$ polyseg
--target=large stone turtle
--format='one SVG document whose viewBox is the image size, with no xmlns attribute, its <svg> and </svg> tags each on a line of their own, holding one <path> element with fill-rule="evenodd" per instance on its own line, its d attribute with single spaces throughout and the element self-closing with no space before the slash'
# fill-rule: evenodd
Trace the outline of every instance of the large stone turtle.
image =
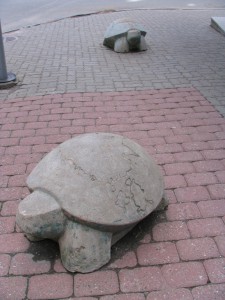
<svg viewBox="0 0 225 300">
<path fill-rule="evenodd" d="M 156 164 L 142 147 L 129 139 L 118 135 L 103 133 L 92 133 L 78 136 L 63 143 L 46 155 L 35 168 L 27 179 L 28 186 L 33 192 L 20 202 L 17 214 L 17 223 L 31 241 L 40 240 L 46 238 L 58 241 L 60 248 L 62 262 L 66 269 L 73 272 L 90 272 L 99 268 L 110 260 L 111 245 L 121 238 L 139 222 L 159 206 L 165 206 L 166 202 L 163 197 L 164 189 L 163 179 Z"/>
<path fill-rule="evenodd" d="M 114 49 L 115 52 L 121 52 L 138 51 L 142 51 L 147 50 L 147 46 L 145 40 L 146 31 L 145 30 L 142 25 L 139 24 L 129 19 L 118 19 L 111 23 L 109 27 L 108 27 L 104 36 L 104 38 L 103 45 L 104 45 L 110 48 Z"/>
</svg>

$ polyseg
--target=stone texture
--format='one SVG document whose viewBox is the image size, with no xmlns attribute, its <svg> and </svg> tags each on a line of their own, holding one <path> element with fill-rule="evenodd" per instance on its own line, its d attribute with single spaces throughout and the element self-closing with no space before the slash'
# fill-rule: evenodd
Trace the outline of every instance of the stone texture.
<svg viewBox="0 0 225 300">
<path fill-rule="evenodd" d="M 159 203 L 162 197 L 163 189 L 163 185 L 162 178 L 157 167 L 143 148 L 130 140 L 123 137 L 111 134 L 86 134 L 67 141 L 47 155 L 37 166 L 29 177 L 27 182 L 29 187 L 34 190 L 41 188 L 56 196 L 61 207 L 71 216 L 83 221 L 97 226 L 102 225 L 106 227 L 110 227 L 122 229 L 136 223 L 141 219 L 148 215 Z M 76 208 L 79 202 L 79 210 Z"/>
<path fill-rule="evenodd" d="M 158 167 L 141 146 L 126 138 L 118 135 L 102 133 L 97 134 L 88 134 L 79 136 L 65 142 L 48 154 L 33 170 L 27 181 L 29 188 L 34 191 L 19 204 L 17 216 L 17 223 L 31 241 L 49 238 L 59 242 L 62 261 L 66 269 L 73 272 L 90 272 L 99 268 L 110 260 L 110 246 L 121 238 L 141 220 L 148 215 L 156 208 L 165 206 L 167 202 L 163 197 L 164 189 L 163 180 Z"/>
<path fill-rule="evenodd" d="M 166 241 L 184 239 L 189 238 L 190 236 L 187 226 L 185 223 L 186 222 L 177 221 L 173 221 L 175 222 L 160 223 L 153 227 L 153 239 L 156 241 Z"/>
<path fill-rule="evenodd" d="M 94 270 L 98 269 L 109 261 L 111 256 L 110 254 L 112 233 L 104 232 L 100 231 L 84 225 L 82 225 L 76 222 L 67 221 L 65 229 L 65 233 L 59 238 L 60 251 L 63 264 L 65 268 L 73 272 L 77 271 L 83 273 L 90 272 Z"/>
<path fill-rule="evenodd" d="M 178 202 L 185 202 L 196 201 L 209 200 L 210 198 L 210 196 L 206 188 L 207 187 L 200 186 L 196 186 L 198 187 L 193 187 L 179 188 L 175 190 L 175 194 L 177 198 Z"/>
<path fill-rule="evenodd" d="M 1 277 L 0 280 L 0 294 L 2 299 L 7 300 L 16 299 L 21 300 L 25 299 L 27 286 L 27 279 L 23 277 L 17 276 L 19 277 Z"/>
<path fill-rule="evenodd" d="M 225 234 L 225 225 L 223 221 L 219 218 L 208 218 L 204 219 L 190 220 L 187 225 L 190 231 L 192 237 L 197 237 L 214 236 L 221 235 Z"/>
<path fill-rule="evenodd" d="M 0 234 L 10 233 L 14 231 L 15 225 L 15 217 L 0 217 Z"/>
<path fill-rule="evenodd" d="M 224 300 L 225 296 L 225 284 L 215 284 L 213 285 L 209 285 L 200 287 L 200 286 L 193 289 L 192 292 L 192 293 L 194 300 Z"/>
<path fill-rule="evenodd" d="M 17 222 L 29 238 L 31 240 L 37 240 L 45 238 L 56 239 L 60 237 L 64 230 L 65 217 L 64 216 L 59 205 L 52 196 L 39 190 L 38 190 L 28 196 L 19 204 L 17 216 Z"/>
<path fill-rule="evenodd" d="M 125 253 L 122 258 L 120 258 L 109 264 L 108 268 L 120 268 L 131 267 L 135 267 L 137 264 L 137 260 L 135 254 L 135 253 L 130 251 L 130 252 Z"/>
<path fill-rule="evenodd" d="M 212 200 L 210 201 L 203 201 L 198 203 L 198 206 L 203 217 L 208 217 L 206 218 L 213 217 L 223 217 L 225 214 L 225 200 Z"/>
<path fill-rule="evenodd" d="M 140 293 L 134 293 L 130 294 L 132 293 L 128 294 L 112 295 L 111 295 L 100 297 L 100 300 L 145 300 L 145 298 L 144 294 Z"/>
<path fill-rule="evenodd" d="M 121 270 L 119 273 L 120 285 L 121 291 L 126 293 L 129 292 L 140 292 L 157 290 L 161 288 L 163 284 L 163 278 L 160 269 L 156 267 L 147 267 L 145 268 L 138 268 L 131 270 L 127 269 Z"/>
<path fill-rule="evenodd" d="M 11 261 L 10 270 L 10 274 L 17 275 L 29 275 L 45 273 L 49 271 L 51 266 L 49 261 L 42 260 L 38 261 L 33 260 L 34 256 L 30 254 L 25 254 L 21 253 L 14 256 Z"/>
<path fill-rule="evenodd" d="M 7 275 L 9 270 L 11 258 L 10 255 L 5 254 L 1 254 L 0 257 L 0 276 L 4 276 Z"/>
<path fill-rule="evenodd" d="M 29 247 L 30 244 L 28 240 L 24 237 L 22 233 L 13 233 L 9 234 L 4 234 L 0 235 L 0 253 L 7 253 L 22 252 L 26 251 Z"/>
<path fill-rule="evenodd" d="M 224 236 L 219 236 L 215 237 L 215 240 L 217 244 L 220 254 L 224 256 L 225 258 L 225 236 L 223 235 Z"/>
<path fill-rule="evenodd" d="M 225 283 L 225 259 L 223 258 L 219 258 L 217 259 L 213 259 L 205 261 L 204 264 L 205 267 L 211 283 Z"/>
<path fill-rule="evenodd" d="M 177 242 L 177 248 L 181 259 L 184 260 L 190 261 L 209 258 L 218 257 L 219 253 L 215 243 L 212 238 L 200 238 L 198 239 L 192 239 L 182 240 Z"/>
<path fill-rule="evenodd" d="M 98 271 L 93 273 L 87 274 L 81 274 L 75 275 L 74 282 L 74 293 L 76 297 L 88 296 L 103 295 L 113 294 L 119 292 L 119 287 L 118 278 L 116 272 L 112 271 Z"/>
<path fill-rule="evenodd" d="M 73 294 L 73 278 L 71 275 L 67 274 L 50 274 L 46 275 L 38 275 L 31 277 L 29 282 L 28 297 L 30 299 L 55 299 L 69 297 Z"/>
<path fill-rule="evenodd" d="M 113 59 L 107 60 L 111 66 L 110 73 L 103 73 L 109 76 L 114 86 L 113 91 L 105 93 L 76 93 L 43 95 L 49 92 L 48 88 L 33 82 L 19 87 L 19 89 L 7 91 L 11 94 L 6 101 L 1 101 L 1 107 L 5 115 L 0 119 L 0 123 L 9 124 L 13 123 L 15 125 L 7 128 L 1 127 L 0 136 L 1 140 L 10 137 L 26 137 L 43 136 L 47 137 L 56 135 L 57 136 L 69 134 L 71 137 L 84 132 L 91 132 L 97 129 L 102 130 L 110 130 L 110 123 L 122 127 L 129 124 L 129 130 L 122 133 L 125 137 L 128 134 L 149 151 L 156 145 L 168 143 L 179 144 L 195 141 L 202 141 L 210 143 L 211 149 L 222 149 L 222 142 L 225 138 L 224 130 L 224 126 L 220 125 L 221 129 L 217 133 L 207 132 L 197 132 L 199 124 L 215 124 L 215 117 L 222 122 L 225 120 L 215 110 L 211 104 L 195 89 L 191 87 L 183 88 L 156 90 L 149 90 L 147 87 L 153 85 L 152 81 L 164 71 L 168 65 L 159 64 L 158 58 L 162 59 L 160 49 L 162 45 L 159 39 L 163 41 L 171 38 L 172 31 L 171 26 L 177 27 L 178 13 L 187 16 L 178 23 L 182 26 L 185 22 L 186 27 L 175 30 L 171 44 L 174 48 L 167 49 L 170 55 L 173 52 L 177 59 L 181 59 L 180 55 L 187 59 L 187 54 L 190 63 L 187 63 L 185 68 L 192 68 L 193 74 L 197 71 L 193 70 L 202 66 L 201 73 L 201 78 L 208 76 L 210 77 L 209 81 L 213 84 L 208 90 L 208 95 L 219 87 L 214 85 L 215 81 L 212 77 L 212 72 L 207 74 L 208 64 L 214 65 L 213 76 L 216 75 L 215 71 L 220 72 L 225 72 L 221 67 L 221 57 L 215 60 L 215 54 L 214 50 L 223 53 L 224 46 L 219 34 L 216 34 L 209 26 L 209 19 L 212 14 L 210 11 L 167 11 L 164 13 L 160 11 L 133 11 L 132 14 L 145 13 L 147 17 L 150 14 L 163 14 L 167 20 L 172 16 L 173 20 L 177 20 L 177 22 L 171 23 L 165 28 L 165 35 L 162 34 L 161 26 L 164 20 L 153 18 L 146 18 L 145 21 L 157 26 L 156 22 L 160 23 L 160 35 L 153 32 L 155 40 L 158 40 L 158 47 L 154 53 L 154 57 L 152 56 L 153 52 L 149 51 L 142 53 L 121 55 L 126 62 L 120 65 L 121 61 L 121 56 L 111 51 L 107 51 L 104 47 L 105 54 L 119 58 L 116 62 L 116 68 L 112 65 Z M 33 294 L 33 298 L 40 299 L 41 292 L 37 288 L 43 288 L 43 299 L 49 299 L 48 292 L 49 286 L 53 285 L 53 289 L 55 288 L 54 284 L 61 286 L 53 275 L 52 282 L 45 276 L 65 273 L 66 271 L 59 262 L 57 245 L 49 241 L 43 241 L 39 243 L 30 243 L 20 234 L 13 232 L 8 234 L 0 234 L 0 252 L 5 253 L 0 259 L 2 273 L 0 283 L 0 295 L 5 299 L 15 300 L 22 299 L 29 299 L 28 292 L 32 290 L 37 294 Z M 22 30 L 23 36 L 17 42 L 7 43 L 9 63 L 14 68 L 16 68 L 15 72 L 19 72 L 23 78 L 23 73 L 30 71 L 33 75 L 29 74 L 29 79 L 36 77 L 42 71 L 46 72 L 48 68 L 53 68 L 53 72 L 50 77 L 45 73 L 40 74 L 40 79 L 43 81 L 49 77 L 52 81 L 53 76 L 67 80 L 66 87 L 69 79 L 64 77 L 62 69 L 60 69 L 56 72 L 51 63 L 56 63 L 57 57 L 52 60 L 52 56 L 48 48 L 42 56 L 42 62 L 39 55 L 36 55 L 37 60 L 35 61 L 35 53 L 40 49 L 44 50 L 41 45 L 32 43 L 36 38 L 38 42 L 42 41 L 51 45 L 55 42 L 54 38 L 59 35 L 67 40 L 65 33 L 67 29 L 71 30 L 70 38 L 75 37 L 78 31 L 74 31 L 74 27 L 67 27 L 69 21 L 65 20 L 50 24 Z M 197 286 L 193 288 L 176 288 L 163 285 L 159 287 L 159 285 L 154 285 L 152 291 L 148 292 L 128 292 L 130 297 L 134 297 L 140 294 L 146 298 L 153 296 L 154 300 L 159 300 L 165 295 L 169 298 L 171 294 L 173 300 L 180 300 L 183 293 L 185 300 L 189 300 L 191 292 L 194 300 L 224 300 L 225 296 L 225 284 L 219 284 L 211 283 L 209 279 L 206 283 L 198 282 L 195 275 L 196 267 L 185 265 L 184 270 L 182 268 L 180 273 L 176 278 L 176 270 L 172 269 L 170 276 L 181 285 L 185 284 L 186 278 L 189 282 L 191 277 Z M 208 186 L 194 186 L 186 188 L 184 187 L 167 190 L 168 196 L 173 204 L 180 202 L 197 205 L 202 215 L 202 218 L 208 219 L 208 223 L 216 217 L 225 222 L 224 213 L 224 190 L 212 190 L 213 185 Z M 96 300 L 109 295 L 119 299 L 123 297 L 127 298 L 120 289 L 121 280 L 117 276 L 107 277 L 108 265 L 100 271 L 104 273 L 100 276 L 96 271 L 90 280 L 90 274 L 83 274 L 80 280 L 80 291 L 82 295 L 95 293 L 94 286 L 100 287 L 102 282 L 103 287 L 98 290 L 103 290 L 104 296 L 79 296 L 75 295 L 73 289 L 71 295 L 71 286 L 64 283 L 65 278 L 61 278 L 64 294 L 63 296 L 55 289 L 52 294 L 55 299 L 78 300 Z M 129 256 L 125 259 L 128 250 L 136 253 L 140 240 L 144 236 L 146 237 L 144 241 L 146 245 L 156 244 L 152 237 L 152 228 L 156 222 L 170 224 L 164 213 L 155 213 L 153 220 L 151 216 L 139 226 L 127 237 L 119 242 L 119 244 L 114 246 L 114 253 L 117 259 L 121 259 L 117 266 L 124 271 L 135 271 L 140 269 L 139 263 L 135 266 L 134 255 Z M 35 145 L 30 145 L 31 154 L 6 154 L 6 149 L 15 146 L 8 146 L 0 147 L 0 162 L 4 165 L 13 166 L 9 168 L 15 175 L 3 175 L 10 178 L 16 176 L 15 172 L 17 165 L 26 164 L 23 173 L 17 175 L 27 175 L 42 158 L 43 156 L 60 142 L 60 138 L 55 137 L 55 141 L 45 139 L 45 144 Z M 10 267 L 10 263 L 9 259 L 16 257 L 19 254 L 34 254 L 33 260 L 40 260 L 40 255 L 49 267 L 49 255 L 51 257 L 52 268 L 48 272 L 46 267 L 45 273 L 38 275 L 43 280 L 32 280 L 37 276 L 26 275 L 14 275 L 7 273 Z M 15 216 L 16 212 L 17 206 L 25 190 L 29 191 L 22 186 L 15 186 L 19 180 L 10 179 L 12 185 L 9 190 L 5 190 L 1 193 L 0 200 L 2 205 L 0 205 L 0 212 L 1 216 Z M 73 84 L 70 84 L 70 90 L 74 89 L 79 90 L 79 82 L 74 85 L 74 75 L 77 81 L 81 78 L 85 82 L 83 91 L 87 91 L 90 86 L 90 79 L 88 75 L 94 76 L 98 80 L 99 68 L 95 65 L 88 66 L 86 57 L 73 63 L 68 65 L 68 73 L 71 72 L 75 64 L 77 73 L 73 75 Z M 225 159 L 210 159 L 202 155 L 201 161 L 187 162 L 194 166 L 196 172 L 204 173 L 211 172 L 218 178 L 216 171 L 225 169 Z M 190 127 L 195 127 L 195 133 L 191 133 L 190 129 L 184 134 L 176 134 L 173 132 L 174 128 L 165 131 L 158 127 L 158 122 L 165 122 L 165 120 L 172 122 L 170 123 L 178 122 L 177 126 L 184 127 L 183 122 Z M 71 49 L 66 48 L 71 54 L 69 59 L 74 59 L 74 46 L 80 47 L 80 42 L 86 45 L 88 41 L 92 45 L 89 49 L 93 51 L 91 59 L 95 56 L 97 59 L 96 50 L 99 47 L 106 24 L 106 22 L 100 31 L 94 31 L 94 34 L 99 33 L 99 43 L 95 49 L 91 48 L 96 40 L 89 40 L 85 39 L 80 41 L 76 44 L 70 40 Z M 207 249 L 203 252 L 210 253 L 210 248 L 213 243 L 208 241 L 213 239 L 216 243 L 222 259 L 225 254 L 225 235 L 219 235 L 210 237 L 202 237 L 207 243 L 203 243 Z M 74 23 L 74 26 L 80 26 L 95 25 L 93 21 L 97 18 L 103 18 L 108 22 L 109 17 L 115 14 L 98 14 L 100 15 L 78 18 L 73 18 L 69 20 Z M 148 282 L 154 274 L 151 272 L 146 273 L 145 269 L 151 267 L 158 267 L 158 265 L 144 265 L 140 272 L 129 273 L 130 276 L 129 281 L 131 285 L 134 278 L 133 274 L 137 274 L 140 285 L 148 284 Z M 162 169 L 167 164 L 181 164 L 175 160 L 175 153 L 161 153 L 152 155 L 160 162 Z M 207 51 L 210 50 L 204 58 L 204 64 L 199 61 L 199 65 L 193 65 L 193 59 L 198 54 L 189 47 L 195 45 L 195 39 L 199 39 L 197 45 Z M 36 122 L 37 120 L 46 122 L 45 128 L 33 129 L 24 129 L 27 122 Z M 205 259 L 201 258 L 201 247 L 188 248 L 194 250 L 188 258 L 200 260 L 204 264 Z M 142 78 L 134 75 L 134 68 L 127 65 L 128 61 L 130 62 L 130 55 L 134 60 L 134 55 L 136 60 L 131 62 L 139 68 L 143 68 Z M 193 39 L 188 39 L 188 47 L 182 51 L 174 51 L 178 44 L 174 42 L 174 39 L 186 45 L 186 38 L 188 34 L 192 35 Z M 123 75 L 129 76 L 124 78 L 124 82 L 129 79 L 128 85 L 130 90 L 125 92 L 114 92 L 126 87 L 117 85 L 118 81 L 118 75 L 120 82 Z M 178 73 L 178 67 L 174 63 L 174 59 L 167 57 L 167 61 L 171 59 L 171 68 L 179 75 L 178 82 L 185 72 L 183 68 Z M 70 126 L 61 127 L 63 123 L 59 123 L 59 127 L 56 122 L 49 124 L 49 122 L 58 120 L 76 120 L 73 126 L 71 121 Z M 134 91 L 139 88 L 132 84 L 142 79 L 146 84 L 144 91 Z M 217 278 L 219 269 L 214 262 L 206 272 L 209 277 L 211 272 L 214 272 Z M 164 75 L 168 77 L 157 88 L 162 88 L 164 83 L 171 79 L 175 74 L 168 69 Z M 97 125 L 77 125 L 78 123 L 85 124 L 85 122 L 79 119 L 93 118 Z M 66 64 L 68 57 L 62 53 L 65 48 L 58 48 L 62 55 L 57 58 Z M 12 117 L 10 113 L 25 112 L 30 116 Z M 57 111 L 58 108 L 72 108 L 73 112 L 71 113 Z M 139 124 L 151 128 L 158 128 L 157 130 L 153 129 L 142 129 L 135 126 Z M 182 175 L 189 174 L 189 168 L 185 174 L 183 167 L 181 173 L 179 168 L 176 173 Z M 161 107 L 170 103 L 177 107 L 175 108 L 163 108 Z M 53 109 L 57 118 L 49 121 Z M 143 63 L 143 59 L 146 55 L 149 61 L 145 66 Z M 22 66 L 21 69 L 22 60 L 29 60 L 30 63 Z M 190 239 L 181 234 L 179 241 Z M 31 56 L 30 47 L 25 47 L 27 41 L 32 47 L 32 58 Z M 167 262 L 159 265 L 160 270 L 165 266 L 169 266 Z M 154 73 L 152 80 L 146 75 L 150 72 Z M 192 105 L 188 113 L 184 105 Z M 34 96 L 34 86 L 37 88 L 35 92 L 40 94 L 40 96 Z M 91 281 L 93 282 L 91 291 L 87 289 Z M 41 67 L 46 58 L 47 62 L 43 70 Z M 209 97 L 213 101 L 218 101 L 214 93 L 214 97 Z M 216 226 L 217 230 L 220 222 L 212 222 Z M 113 289 L 111 285 L 117 283 L 117 289 Z M 16 62 L 12 56 L 10 60 L 10 53 L 16 56 Z M 224 79 L 219 86 L 224 89 Z M 188 259 L 187 264 L 197 262 Z M 117 275 L 121 270 L 116 269 L 114 274 Z M 178 214 L 173 208 L 173 217 Z M 176 266 L 178 264 L 171 261 L 170 265 Z M 96 86 L 92 85 L 91 90 L 95 91 Z M 46 287 L 39 283 L 46 281 Z M 150 254 L 146 251 L 146 257 L 149 259 Z M 83 29 L 78 32 L 80 34 L 86 32 Z M 210 41 L 205 48 L 205 40 Z M 59 81 L 54 92 L 55 93 L 59 87 Z M 181 255 L 178 250 L 178 255 L 181 262 Z M 104 83 L 102 83 L 102 89 L 106 88 Z M 56 263 L 54 265 L 54 259 L 57 255 Z M 199 41 L 202 37 L 202 42 L 201 47 Z M 1 90 L 0 97 L 5 93 Z M 120 108 L 124 110 L 126 106 L 126 111 L 119 111 Z M 32 97 L 23 98 L 30 94 Z M 28 265 L 24 265 L 25 272 Z M 98 91 L 102 90 L 99 84 Z M 175 292 L 180 289 L 184 292 Z M 84 57 L 86 52 L 81 52 Z M 216 63 L 220 66 L 217 70 Z M 121 71 L 126 69 L 126 74 Z M 195 102 L 198 97 L 197 103 L 193 103 L 193 99 Z M 140 229 L 143 229 L 142 224 L 144 225 L 144 232 Z M 205 59 L 209 59 L 206 65 Z M 82 63 L 83 71 L 80 71 Z M 12 110 L 12 112 L 4 112 L 8 110 Z M 32 263 L 28 259 L 27 264 Z M 145 272 L 141 278 L 141 272 Z M 23 277 L 21 281 L 16 279 Z M 56 54 L 55 46 L 53 53 Z M 117 14 L 124 14 L 123 11 Z M 92 64 L 96 63 L 92 59 Z M 51 104 L 51 108 L 46 106 Z M 22 110 L 24 106 L 27 110 Z M 212 232 L 217 232 L 211 228 Z M 50 243 L 51 247 L 46 247 Z M 199 23 L 195 22 L 198 18 Z M 17 46 L 20 46 L 20 52 Z M 167 174 L 171 176 L 176 174 Z M 171 243 L 177 243 L 177 240 Z M 74 279 L 78 276 L 76 273 Z M 200 57 L 203 56 L 201 51 Z M 37 39 L 40 35 L 41 39 Z M 28 80 L 28 76 L 24 81 Z M 174 86 L 178 84 L 174 82 Z M 50 128 L 48 125 L 54 126 Z M 189 274 L 186 274 L 187 269 Z M 185 272 L 185 277 L 182 273 Z M 166 292 L 171 290 L 171 293 Z M 220 257 L 212 259 L 219 259 Z M 7 188 L 6 185 L 3 189 Z M 201 26 L 197 26 L 201 23 Z M 50 38 L 47 38 L 48 34 Z M 213 193 L 217 191 L 217 194 Z"/>
<path fill-rule="evenodd" d="M 145 40 L 146 31 L 145 30 L 142 25 L 138 24 L 134 21 L 127 19 L 123 18 L 125 19 L 118 19 L 112 22 L 107 29 L 105 33 L 104 38 L 103 45 L 104 45 L 110 48 L 114 49 L 115 52 L 118 52 L 123 53 L 135 50 L 144 51 L 142 50 L 147 50 L 147 46 Z"/>
<path fill-rule="evenodd" d="M 182 289 L 172 289 L 164 291 L 158 291 L 149 293 L 148 297 L 147 295 L 147 300 L 193 300 L 191 293 L 188 289 L 180 288 Z"/>
<path fill-rule="evenodd" d="M 168 263 L 179 262 L 179 257 L 177 252 L 176 247 L 173 243 L 167 242 L 163 243 L 158 243 L 142 245 L 138 247 L 137 251 L 138 261 L 140 265 L 152 265 L 163 264 Z"/>
<path fill-rule="evenodd" d="M 164 277 L 169 285 L 176 288 L 181 287 L 191 287 L 201 285 L 203 285 L 207 283 L 208 278 L 204 268 L 202 264 L 198 262 L 189 262 L 185 263 L 181 263 L 173 264 L 166 265 L 162 267 L 162 272 Z"/>
<path fill-rule="evenodd" d="M 211 26 L 219 32 L 224 35 L 225 35 L 225 18 L 223 17 L 212 17 L 211 20 Z"/>
<path fill-rule="evenodd" d="M 196 204 L 192 203 L 181 203 L 177 204 L 170 204 L 166 212 L 167 217 L 169 221 L 182 220 L 192 219 L 196 219 L 201 217 L 201 215 Z"/>
</svg>

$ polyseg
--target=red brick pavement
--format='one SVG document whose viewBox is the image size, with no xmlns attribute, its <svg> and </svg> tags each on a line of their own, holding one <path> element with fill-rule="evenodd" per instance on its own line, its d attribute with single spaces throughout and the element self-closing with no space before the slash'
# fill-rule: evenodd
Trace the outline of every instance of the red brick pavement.
<svg viewBox="0 0 225 300">
<path fill-rule="evenodd" d="M 38 96 L 21 99 L 11 99 L 1 103 L 0 159 L 1 166 L 0 199 L 0 299 L 35 299 L 144 300 L 192 300 L 225 300 L 225 139 L 225 121 L 207 100 L 196 90 L 191 88 L 183 89 L 175 89 L 123 92 L 93 93 L 84 93 Z M 66 271 L 57 257 L 50 259 L 48 253 L 37 260 L 30 249 L 34 246 L 23 235 L 15 223 L 15 215 L 19 201 L 29 193 L 25 183 L 26 177 L 43 156 L 58 144 L 78 134 L 101 131 L 117 133 L 133 139 L 144 147 L 157 160 L 165 179 L 166 190 L 170 203 L 168 209 L 164 214 L 164 218 L 160 220 L 160 212 L 155 215 L 157 220 L 142 239 L 134 242 L 134 247 L 126 251 L 100 270 L 89 274 L 72 274 Z"/>
</svg>

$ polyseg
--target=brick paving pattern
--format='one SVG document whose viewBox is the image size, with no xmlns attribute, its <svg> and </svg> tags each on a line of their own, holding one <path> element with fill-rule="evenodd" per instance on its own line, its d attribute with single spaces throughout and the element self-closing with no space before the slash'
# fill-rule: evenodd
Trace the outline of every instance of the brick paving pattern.
<svg viewBox="0 0 225 300">
<path fill-rule="evenodd" d="M 20 82 L 18 86 L 8 91 L 0 91 L 0 99 L 13 98 L 54 93 L 126 91 L 186 87 L 195 87 L 225 116 L 225 78 L 224 69 L 225 59 L 224 55 L 225 41 L 223 36 L 210 27 L 211 16 L 224 16 L 224 10 L 207 10 L 134 10 L 72 18 L 29 28 L 24 28 L 18 31 L 6 34 L 5 37 L 13 37 L 17 39 L 6 39 L 5 47 L 8 69 L 16 73 Z M 124 17 L 132 18 L 143 24 L 146 28 L 147 32 L 146 40 L 149 46 L 148 51 L 141 53 L 117 54 L 102 45 L 104 33 L 107 27 L 113 20 Z M 195 101 L 193 97 L 188 101 Z M 184 120 L 187 124 L 191 120 Z M 24 112 L 20 112 L 22 118 Z M 216 124 L 212 127 L 216 129 Z M 30 130 L 35 128 L 26 128 Z"/>
<path fill-rule="evenodd" d="M 225 120 L 205 97 L 194 87 L 164 89 L 150 89 L 142 91 L 67 93 L 28 96 L 8 99 L 0 103 L 1 126 L 0 139 L 1 168 L 0 200 L 0 299 L 32 299 L 135 300 L 202 300 L 225 300 L 225 208 Z M 133 139 L 144 147 L 155 158 L 165 178 L 166 192 L 170 203 L 166 211 L 155 213 L 148 218 L 149 222 L 147 230 L 141 233 L 141 238 L 133 238 L 132 247 L 119 253 L 105 266 L 98 271 L 87 274 L 73 274 L 66 271 L 59 260 L 57 244 L 50 246 L 42 242 L 32 243 L 27 240 L 15 224 L 15 216 L 19 200 L 29 194 L 25 181 L 27 176 L 44 155 L 60 143 L 76 135 L 97 131 L 117 133 Z M 119 242 L 125 248 L 126 239 Z"/>
</svg>

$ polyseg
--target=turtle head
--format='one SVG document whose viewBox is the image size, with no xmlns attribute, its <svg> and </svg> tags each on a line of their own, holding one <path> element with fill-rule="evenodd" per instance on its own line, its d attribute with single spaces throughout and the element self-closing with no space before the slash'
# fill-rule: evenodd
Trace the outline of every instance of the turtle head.
<svg viewBox="0 0 225 300">
<path fill-rule="evenodd" d="M 26 236 L 32 241 L 39 240 L 47 238 L 51 239 L 56 240 L 61 236 L 64 231 L 65 217 L 59 205 L 53 197 L 47 193 L 37 190 L 32 193 L 20 202 L 16 218 L 17 223 L 20 228 L 24 231 Z"/>
<path fill-rule="evenodd" d="M 127 36 L 127 40 L 130 47 L 130 49 L 137 49 L 139 47 L 141 39 L 141 34 L 140 30 L 134 29 L 130 29 L 129 31 L 128 29 Z"/>
</svg>

